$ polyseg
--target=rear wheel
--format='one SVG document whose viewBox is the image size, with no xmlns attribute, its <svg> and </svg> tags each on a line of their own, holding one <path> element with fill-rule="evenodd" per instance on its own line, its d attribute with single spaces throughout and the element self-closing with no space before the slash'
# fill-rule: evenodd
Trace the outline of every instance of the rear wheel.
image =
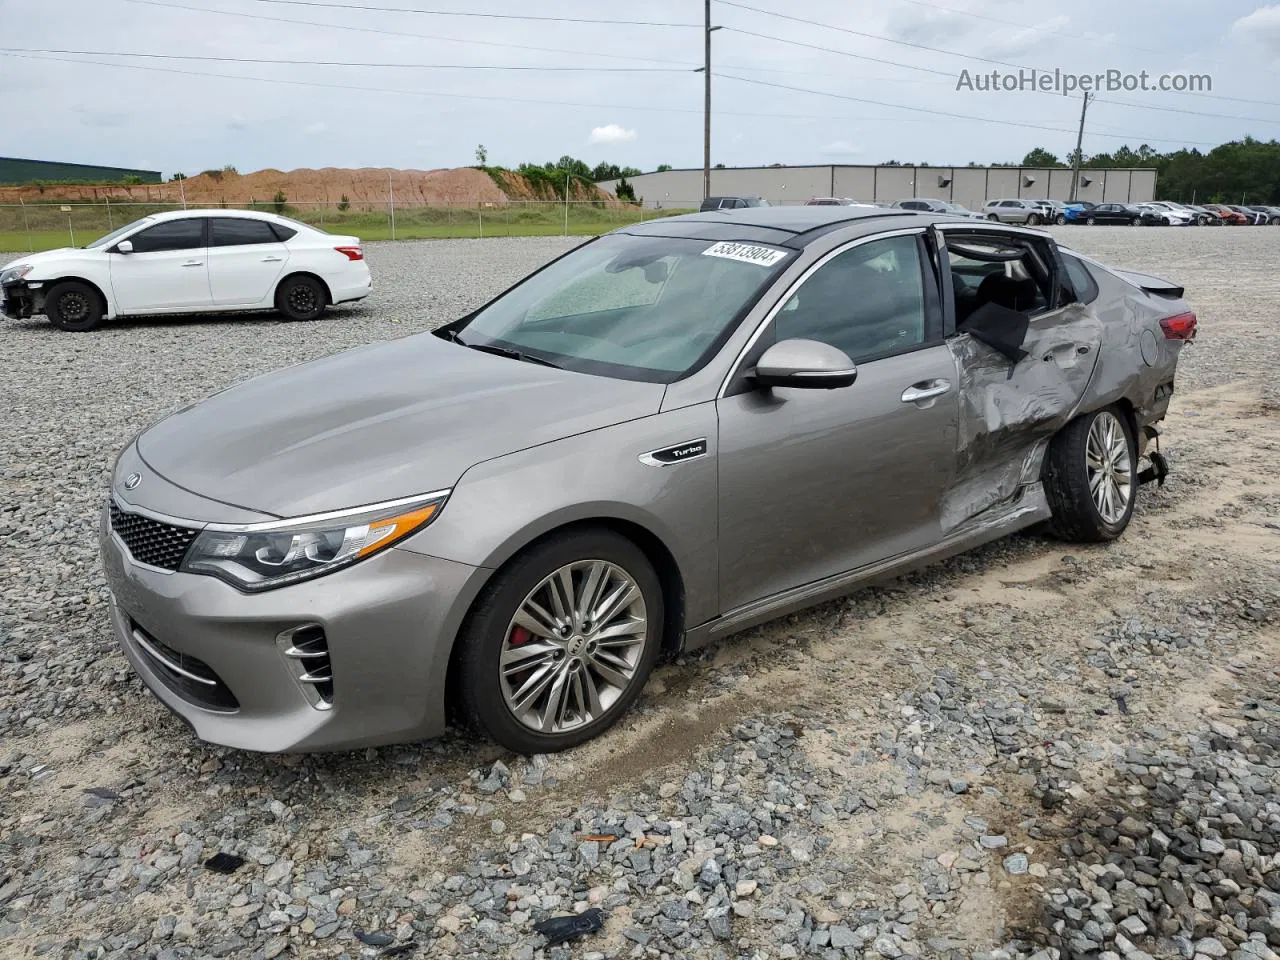
<svg viewBox="0 0 1280 960">
<path fill-rule="evenodd" d="M 1059 225 L 1066 225 L 1068 222 L 1067 217 L 1063 214 L 1058 214 L 1055 222 Z"/>
<path fill-rule="evenodd" d="M 1041 222 L 1041 218 L 1039 214 L 1032 213 L 1028 217 L 1026 223 L 1028 226 L 1039 225 Z"/>
<path fill-rule="evenodd" d="M 55 286 L 47 293 L 45 304 L 45 312 L 52 324 L 62 330 L 72 332 L 86 332 L 99 326 L 104 316 L 104 304 L 98 292 L 89 284 L 78 281 L 66 281 Z"/>
<path fill-rule="evenodd" d="M 665 602 L 658 576 L 642 551 L 632 542 L 608 530 L 571 531 L 542 542 L 498 573 L 480 598 L 460 637 L 457 693 L 463 721 L 508 749 L 525 754 L 553 752 L 580 744 L 611 728 L 639 695 L 660 651 Z"/>
<path fill-rule="evenodd" d="M 992 213 L 987 216 L 987 220 L 995 222 L 999 222 L 999 215 Z"/>
<path fill-rule="evenodd" d="M 1098 221 L 1096 217 L 1088 217 L 1086 220 L 1087 225 L 1096 225 Z"/>
<path fill-rule="evenodd" d="M 275 303 L 277 310 L 290 320 L 305 321 L 317 319 L 324 313 L 328 300 L 325 288 L 317 279 L 304 275 L 297 275 L 286 278 L 277 288 Z"/>
<path fill-rule="evenodd" d="M 1044 485 L 1053 514 L 1048 526 L 1055 535 L 1065 540 L 1084 542 L 1108 541 L 1117 538 L 1130 522 L 1136 501 L 1137 451 L 1133 431 L 1127 417 L 1115 408 L 1107 408 L 1078 418 L 1062 430 L 1053 440 L 1046 459 Z"/>
</svg>

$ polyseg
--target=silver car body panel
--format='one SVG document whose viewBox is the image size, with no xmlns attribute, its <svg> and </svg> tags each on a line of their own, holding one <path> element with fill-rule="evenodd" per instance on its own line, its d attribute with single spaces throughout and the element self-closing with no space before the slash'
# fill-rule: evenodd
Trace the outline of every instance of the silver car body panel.
<svg viewBox="0 0 1280 960">
<path fill-rule="evenodd" d="M 768 243 L 796 251 L 706 364 L 671 384 L 627 381 L 557 370 L 468 350 L 427 333 L 301 365 L 233 387 L 150 428 L 120 456 L 111 486 L 122 507 L 180 526 L 246 525 L 452 489 L 446 504 L 425 528 L 372 557 L 326 576 L 251 595 L 212 577 L 161 570 L 133 561 L 104 513 L 100 535 L 116 630 L 127 656 L 151 689 L 208 740 L 258 750 L 337 748 L 434 736 L 444 730 L 447 676 L 456 636 L 495 571 L 540 537 L 575 524 L 606 524 L 634 538 L 669 577 L 668 643 L 690 647 L 1012 532 L 1049 516 L 1039 469 L 1052 434 L 1078 413 L 1121 401 L 1131 405 L 1139 428 L 1163 417 L 1180 344 L 1162 338 L 1158 319 L 1187 309 L 1183 301 L 1150 292 L 1085 258 L 1100 290 L 1093 303 L 1064 306 L 1033 318 L 1024 346 L 1031 355 L 1016 365 L 962 332 L 859 365 L 854 385 L 835 390 L 746 389 L 741 385 L 776 311 L 825 257 L 855 244 L 893 234 L 1002 231 L 1053 243 L 1044 232 L 906 211 L 806 207 L 709 213 L 646 223 L 622 232 Z M 241 701 L 236 712 L 206 711 L 171 688 L 133 636 L 134 622 L 173 650 L 205 661 Z M 324 627 L 333 659 L 334 702 L 321 710 L 283 653 L 279 637 L 307 623 Z M 667 449 L 693 453 L 670 464 L 653 459 Z"/>
</svg>

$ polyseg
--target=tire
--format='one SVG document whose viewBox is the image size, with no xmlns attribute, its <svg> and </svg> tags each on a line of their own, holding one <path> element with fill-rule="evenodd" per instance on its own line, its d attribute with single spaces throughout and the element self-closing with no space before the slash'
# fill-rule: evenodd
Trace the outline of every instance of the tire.
<svg viewBox="0 0 1280 960">
<path fill-rule="evenodd" d="M 1131 521 L 1137 494 L 1137 450 L 1132 427 L 1127 416 L 1117 408 L 1110 407 L 1080 417 L 1068 424 L 1052 441 L 1045 461 L 1044 486 L 1053 515 L 1048 525 L 1050 532 L 1061 539 L 1076 542 L 1105 542 L 1119 537 Z M 1091 466 L 1091 461 L 1106 464 L 1105 451 L 1113 453 L 1112 468 L 1109 472 Z M 1108 482 L 1113 482 L 1110 502 L 1102 491 Z M 1097 498 L 1093 492 L 1094 479 L 1101 477 Z"/>
<path fill-rule="evenodd" d="M 1055 221 L 1057 225 L 1066 225 L 1068 222 L 1067 217 L 1063 214 L 1059 214 Z"/>
<path fill-rule="evenodd" d="M 463 724 L 520 754 L 555 752 L 579 745 L 612 727 L 640 694 L 660 652 L 665 611 L 661 582 L 642 550 L 626 538 L 604 529 L 569 531 L 546 540 L 515 559 L 496 574 L 477 601 L 459 637 L 455 696 Z M 596 577 L 596 612 L 602 610 L 600 584 L 605 598 L 629 582 L 639 595 L 627 607 L 605 616 L 605 629 L 622 627 L 643 617 L 643 626 L 625 636 L 613 634 L 603 660 L 592 643 L 600 623 L 584 625 L 570 609 L 574 624 L 559 635 L 546 619 L 529 612 L 529 603 L 555 618 L 554 599 L 549 592 L 567 568 L 576 600 L 591 589 L 591 577 Z M 504 655 L 538 646 L 544 650 L 515 663 L 535 661 L 532 667 L 509 672 L 504 678 L 500 666 Z M 558 711 L 551 710 L 559 676 L 565 677 Z M 589 684 L 596 694 L 594 711 L 587 692 Z M 545 628 L 541 636 L 521 624 Z M 535 729 L 543 721 L 553 729 Z"/>
<path fill-rule="evenodd" d="M 1096 217 L 1088 217 L 1086 220 L 1087 225 L 1093 226 L 1097 225 L 1097 221 Z"/>
<path fill-rule="evenodd" d="M 275 297 L 276 310 L 290 320 L 299 321 L 308 321 L 317 319 L 324 313 L 328 303 L 327 291 L 317 279 L 306 275 L 294 275 L 287 278 L 278 285 Z"/>
<path fill-rule="evenodd" d="M 1037 214 L 1034 213 L 1029 215 L 1026 221 L 1026 226 L 1033 226 L 1041 224 L 1041 217 Z"/>
<path fill-rule="evenodd" d="M 65 281 L 54 286 L 46 295 L 45 310 L 51 323 L 60 330 L 71 332 L 86 332 L 97 328 L 102 322 L 105 310 L 101 295 L 89 284 L 79 281 Z"/>
<path fill-rule="evenodd" d="M 988 220 L 994 222 L 1000 222 L 997 214 L 992 213 L 986 216 Z"/>
</svg>

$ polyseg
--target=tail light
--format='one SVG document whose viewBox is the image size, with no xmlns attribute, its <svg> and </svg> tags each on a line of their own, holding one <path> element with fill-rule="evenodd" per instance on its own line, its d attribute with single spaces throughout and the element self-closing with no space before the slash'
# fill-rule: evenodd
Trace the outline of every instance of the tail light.
<svg viewBox="0 0 1280 960">
<path fill-rule="evenodd" d="M 338 252 L 343 254 L 351 261 L 359 261 L 364 259 L 363 250 L 361 246 L 356 245 L 352 246 L 340 246 L 333 248 Z"/>
<path fill-rule="evenodd" d="M 1166 339 L 1171 340 L 1190 341 L 1195 338 L 1197 330 L 1197 319 L 1194 313 L 1188 312 L 1161 319 L 1160 324 Z"/>
</svg>

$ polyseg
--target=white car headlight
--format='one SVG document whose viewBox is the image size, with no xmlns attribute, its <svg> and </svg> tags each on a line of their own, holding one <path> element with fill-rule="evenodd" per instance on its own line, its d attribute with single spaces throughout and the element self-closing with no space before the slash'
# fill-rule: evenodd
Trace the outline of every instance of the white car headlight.
<svg viewBox="0 0 1280 960">
<path fill-rule="evenodd" d="M 11 283 L 21 280 L 29 274 L 33 268 L 30 264 L 16 264 L 7 267 L 0 271 L 0 284 Z"/>
<path fill-rule="evenodd" d="M 184 572 L 217 576 L 243 591 L 257 592 L 320 576 L 351 565 L 385 549 L 428 524 L 442 507 L 449 491 L 441 492 L 333 513 L 240 526 L 210 524 L 196 537 L 180 569 Z"/>
</svg>

